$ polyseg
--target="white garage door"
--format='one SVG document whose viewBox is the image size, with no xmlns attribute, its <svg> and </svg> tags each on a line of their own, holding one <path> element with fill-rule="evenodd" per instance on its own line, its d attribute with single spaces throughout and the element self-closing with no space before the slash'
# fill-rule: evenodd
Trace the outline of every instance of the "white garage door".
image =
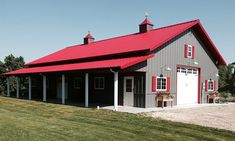
<svg viewBox="0 0 235 141">
<path fill-rule="evenodd" d="M 177 69 L 177 105 L 191 104 L 195 104 L 198 103 L 198 69 L 189 68 L 179 67 Z"/>
</svg>

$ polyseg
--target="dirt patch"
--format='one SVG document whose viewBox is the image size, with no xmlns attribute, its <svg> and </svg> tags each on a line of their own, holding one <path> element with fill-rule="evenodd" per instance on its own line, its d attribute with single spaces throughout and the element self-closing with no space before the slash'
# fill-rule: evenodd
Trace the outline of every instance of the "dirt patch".
<svg viewBox="0 0 235 141">
<path fill-rule="evenodd" d="M 146 115 L 149 116 L 174 121 L 187 123 L 200 125 L 210 127 L 235 131 L 235 103 L 231 103 L 227 104 L 219 105 L 204 107 L 191 108 L 179 109 L 166 110 L 160 111 L 147 113 Z"/>
</svg>

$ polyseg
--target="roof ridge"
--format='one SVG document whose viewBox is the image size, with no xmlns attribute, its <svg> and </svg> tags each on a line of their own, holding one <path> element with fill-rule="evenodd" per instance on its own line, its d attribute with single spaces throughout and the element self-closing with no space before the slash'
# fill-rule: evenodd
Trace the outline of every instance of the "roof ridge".
<svg viewBox="0 0 235 141">
<path fill-rule="evenodd" d="M 195 21 L 199 22 L 201 20 L 197 19 L 195 20 L 193 20 L 185 22 L 174 24 L 167 26 L 161 27 L 151 30 L 151 31 L 159 29 L 167 28 L 180 25 L 189 23 L 193 22 L 197 22 Z"/>
<path fill-rule="evenodd" d="M 186 24 L 192 22 L 197 22 L 195 21 L 199 22 L 201 20 L 197 19 L 195 20 L 193 20 L 185 22 L 174 24 L 167 26 L 156 28 L 150 31 L 146 32 L 146 33 L 154 31 L 161 29 L 167 28 L 179 25 Z M 132 35 L 136 35 L 139 34 L 139 32 L 135 32 L 137 33 L 126 34 L 128 35 L 123 35 L 115 37 L 104 39 L 96 41 L 93 42 L 88 45 L 93 44 L 99 42 L 110 40 L 124 37 Z M 79 45 L 74 45 L 66 47 L 63 49 L 68 48 L 69 48 L 81 46 L 86 46 L 83 44 L 77 44 Z M 143 33 L 141 33 L 141 34 L 145 34 Z"/>
</svg>

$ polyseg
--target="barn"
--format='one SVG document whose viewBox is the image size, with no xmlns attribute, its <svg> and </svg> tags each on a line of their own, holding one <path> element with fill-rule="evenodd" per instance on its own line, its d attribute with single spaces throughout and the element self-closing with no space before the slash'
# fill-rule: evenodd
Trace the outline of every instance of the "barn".
<svg viewBox="0 0 235 141">
<path fill-rule="evenodd" d="M 56 100 L 63 104 L 71 102 L 77 102 L 82 104 L 86 107 L 93 105 L 114 105 L 115 111 L 119 105 L 149 108 L 159 106 L 159 104 L 156 100 L 159 94 L 166 93 L 172 97 L 174 105 L 181 105 L 207 103 L 207 94 L 217 91 L 218 84 L 218 66 L 227 64 L 208 35 L 199 20 L 195 20 L 158 28 L 154 28 L 154 25 L 147 18 L 139 24 L 139 32 L 123 36 L 98 41 L 89 33 L 84 39 L 83 44 L 68 47 L 26 64 L 25 68 L 5 73 L 8 78 L 13 76 L 17 76 L 17 88 L 15 92 L 10 91 L 9 81 L 7 81 L 7 95 L 10 96 L 14 95 L 18 98 L 22 97 L 22 92 L 19 87 L 22 78 L 28 78 L 27 99 L 38 99 L 45 101 Z"/>
</svg>

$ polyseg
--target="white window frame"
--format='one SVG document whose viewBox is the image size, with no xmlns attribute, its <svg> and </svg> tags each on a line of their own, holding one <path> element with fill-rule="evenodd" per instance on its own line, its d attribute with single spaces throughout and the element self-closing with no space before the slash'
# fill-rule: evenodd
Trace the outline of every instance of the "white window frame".
<svg viewBox="0 0 235 141">
<path fill-rule="evenodd" d="M 105 77 L 94 77 L 94 89 L 97 90 L 104 90 L 105 88 Z M 99 79 L 103 79 L 103 87 L 99 87 L 101 86 L 99 83 L 99 86 L 96 86 L 96 80 Z M 99 82 L 101 82 L 100 80 Z"/>
<path fill-rule="evenodd" d="M 192 58 L 193 54 L 193 50 L 192 52 L 193 49 L 193 46 L 191 45 L 187 45 L 187 58 Z M 188 54 L 191 53 L 191 56 Z M 190 50 L 189 51 L 189 49 L 190 49 Z"/>
<path fill-rule="evenodd" d="M 167 89 L 167 77 L 156 77 L 156 90 L 159 91 L 166 91 Z M 162 89 L 162 81 L 161 84 L 161 89 L 158 89 L 158 79 L 165 79 L 166 80 L 165 83 L 165 89 Z"/>
<path fill-rule="evenodd" d="M 80 77 L 75 77 L 73 80 L 73 88 L 76 89 L 81 89 L 81 86 L 76 86 L 76 81 L 80 81 L 82 84 L 82 78 Z"/>
<path fill-rule="evenodd" d="M 208 87 L 208 91 L 214 91 L 214 80 L 208 80 L 207 84 L 208 83 L 207 85 Z M 212 89 L 210 89 L 210 82 L 212 82 Z"/>
</svg>

